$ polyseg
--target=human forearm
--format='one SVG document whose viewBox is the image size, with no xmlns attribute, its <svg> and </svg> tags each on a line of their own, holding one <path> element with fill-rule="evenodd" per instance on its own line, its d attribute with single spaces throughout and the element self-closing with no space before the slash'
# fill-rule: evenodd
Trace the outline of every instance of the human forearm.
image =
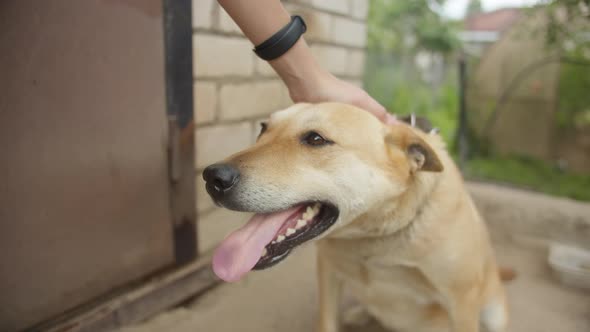
<svg viewBox="0 0 590 332">
<path fill-rule="evenodd" d="M 295 102 L 309 102 L 313 103 L 329 101 L 335 101 L 353 104 L 370 112 L 386 123 L 392 119 L 383 107 L 363 90 L 347 82 L 340 80 L 321 67 L 315 59 L 302 36 L 290 49 L 277 58 L 268 61 L 287 86 L 291 99 Z M 217 0 L 220 4 L 232 18 L 252 43 L 256 46 L 261 44 L 290 22 L 290 16 L 279 0 Z"/>
<path fill-rule="evenodd" d="M 290 20 L 289 14 L 279 0 L 219 0 L 220 5 L 224 8 L 248 38 L 255 46 L 262 43 L 286 25 Z M 330 76 L 328 72 L 322 69 L 313 56 L 302 36 L 285 54 L 268 62 L 286 84 L 294 101 L 305 101 L 309 91 L 323 79 Z"/>
<path fill-rule="evenodd" d="M 270 37 L 284 26 L 290 21 L 290 16 L 279 0 L 218 0 L 219 3 L 236 23 L 248 38 L 254 45 L 258 45 Z"/>
</svg>

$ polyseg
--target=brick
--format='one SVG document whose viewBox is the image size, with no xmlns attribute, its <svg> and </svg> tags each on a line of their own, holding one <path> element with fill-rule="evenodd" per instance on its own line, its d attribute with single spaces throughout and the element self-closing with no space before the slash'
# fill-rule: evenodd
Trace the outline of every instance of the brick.
<svg viewBox="0 0 590 332">
<path fill-rule="evenodd" d="M 280 109 L 283 105 L 284 100 L 283 96 L 284 92 L 283 83 L 278 80 L 273 80 L 269 81 L 251 82 L 233 84 L 227 84 L 222 86 L 220 94 L 220 118 L 223 120 L 228 120 L 243 119 L 263 116 Z"/>
<path fill-rule="evenodd" d="M 349 10 L 349 0 L 311 0 L 311 5 L 317 8 L 342 14 L 348 14 Z"/>
<path fill-rule="evenodd" d="M 349 64 L 348 69 L 348 73 L 350 76 L 354 76 L 358 77 L 362 76 L 364 72 L 365 58 L 365 52 L 362 50 L 351 50 L 349 53 L 348 62 Z"/>
<path fill-rule="evenodd" d="M 215 208 L 212 212 L 199 216 L 198 226 L 199 228 L 198 238 L 199 246 L 199 251 L 202 252 L 212 249 L 231 232 L 242 226 L 251 216 L 251 214 L 232 211 L 221 208 Z"/>
<path fill-rule="evenodd" d="M 215 162 L 217 162 L 249 146 L 251 138 L 251 124 L 247 122 L 221 125 L 197 128 L 196 132 L 196 165 L 199 170 Z"/>
<path fill-rule="evenodd" d="M 309 38 L 310 40 L 325 41 L 330 41 L 332 38 L 332 16 L 328 14 L 315 11 L 312 15 L 309 15 L 308 22 L 308 29 L 306 33 L 306 38 Z"/>
<path fill-rule="evenodd" d="M 211 211 L 215 206 L 212 200 L 206 191 L 205 182 L 202 177 L 202 173 L 198 173 L 196 179 L 196 204 L 198 213 L 202 213 L 207 211 Z"/>
<path fill-rule="evenodd" d="M 215 114 L 217 106 L 217 93 L 215 84 L 210 82 L 196 82 L 194 85 L 194 100 L 195 116 L 195 120 L 197 124 L 202 124 L 212 122 L 215 118 Z"/>
<path fill-rule="evenodd" d="M 238 26 L 222 7 L 220 7 L 218 13 L 219 30 L 226 32 L 234 33 L 242 35 L 244 35 Z"/>
<path fill-rule="evenodd" d="M 367 18 L 370 2 L 369 0 L 351 0 L 350 14 L 355 18 L 359 19 L 364 20 Z"/>
<path fill-rule="evenodd" d="M 348 50 L 344 48 L 331 46 L 317 45 L 311 46 L 311 50 L 314 55 L 322 67 L 334 74 L 338 75 L 347 74 L 348 72 Z"/>
<path fill-rule="evenodd" d="M 194 28 L 211 28 L 212 24 L 213 11 L 217 1 L 213 0 L 192 0 L 192 23 Z"/>
<path fill-rule="evenodd" d="M 366 24 L 349 19 L 340 17 L 333 17 L 332 22 L 333 22 L 332 29 L 334 31 L 333 38 L 334 42 L 352 46 L 361 47 L 366 47 L 366 41 L 367 35 Z"/>
<path fill-rule="evenodd" d="M 254 61 L 251 55 L 251 46 L 250 42 L 243 38 L 220 36 L 215 36 L 204 34 L 195 34 L 193 38 L 193 45 L 194 49 L 193 53 L 194 73 L 196 77 L 210 77 L 229 76 L 250 76 L 253 72 Z"/>
<path fill-rule="evenodd" d="M 287 4 L 286 8 L 292 15 L 301 15 L 305 19 L 307 27 L 306 33 L 304 35 L 306 40 L 311 41 L 330 41 L 332 32 L 332 15 L 305 7 L 299 5 Z"/>
</svg>

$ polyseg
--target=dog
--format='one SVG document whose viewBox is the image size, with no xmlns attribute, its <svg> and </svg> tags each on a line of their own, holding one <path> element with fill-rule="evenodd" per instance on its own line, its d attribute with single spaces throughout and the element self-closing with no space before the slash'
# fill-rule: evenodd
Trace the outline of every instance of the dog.
<svg viewBox="0 0 590 332">
<path fill-rule="evenodd" d="M 207 191 L 217 205 L 233 210 L 256 213 L 249 222 L 222 241 L 213 256 L 213 269 L 220 278 L 230 282 L 238 280 L 252 269 L 258 270 L 270 267 L 285 259 L 296 247 L 311 240 L 317 241 L 318 257 L 319 309 L 318 332 L 335 332 L 340 328 L 339 303 L 344 284 L 355 296 L 360 304 L 346 313 L 345 320 L 361 322 L 370 317 L 377 319 L 384 327 L 401 332 L 439 331 L 478 332 L 481 324 L 489 332 L 504 331 L 508 322 L 508 312 L 505 292 L 485 224 L 465 188 L 461 176 L 435 129 L 423 131 L 416 127 L 414 117 L 409 119 L 410 124 L 398 121 L 392 125 L 385 125 L 365 110 L 339 103 L 316 104 L 297 104 L 273 114 L 262 126 L 257 142 L 251 147 L 205 169 L 203 173 Z"/>
</svg>

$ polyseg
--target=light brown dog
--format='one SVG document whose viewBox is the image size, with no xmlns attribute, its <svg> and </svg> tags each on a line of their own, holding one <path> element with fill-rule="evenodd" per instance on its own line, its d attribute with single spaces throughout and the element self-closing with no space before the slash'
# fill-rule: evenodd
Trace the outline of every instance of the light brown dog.
<svg viewBox="0 0 590 332">
<path fill-rule="evenodd" d="M 465 188 L 460 174 L 446 151 L 442 140 L 435 132 L 427 133 L 401 122 L 387 127 L 367 112 L 354 107 L 336 103 L 298 104 L 272 115 L 263 128 L 256 145 L 204 170 L 208 191 L 217 204 L 231 209 L 257 213 L 248 224 L 228 236 L 214 253 L 213 266 L 218 276 L 227 281 L 237 281 L 250 270 L 270 267 L 285 258 L 296 246 L 313 239 L 318 240 L 319 306 L 319 332 L 333 332 L 339 329 L 339 301 L 343 285 L 350 289 L 361 305 L 347 313 L 346 321 L 361 321 L 371 315 L 386 327 L 402 332 L 439 331 L 472 332 L 479 331 L 480 322 L 489 332 L 503 331 L 508 321 L 506 299 L 486 227 Z"/>
</svg>

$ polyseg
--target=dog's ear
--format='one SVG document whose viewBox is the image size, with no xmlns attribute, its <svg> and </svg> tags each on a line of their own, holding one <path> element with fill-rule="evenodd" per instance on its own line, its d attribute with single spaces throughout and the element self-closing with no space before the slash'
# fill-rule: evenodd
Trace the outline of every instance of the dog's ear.
<svg viewBox="0 0 590 332">
<path fill-rule="evenodd" d="M 436 172 L 441 172 L 443 168 L 442 164 L 433 149 L 425 142 L 419 137 L 417 141 L 412 143 L 408 146 L 406 151 L 408 155 L 412 169 L 417 170 Z"/>
<path fill-rule="evenodd" d="M 431 146 L 415 133 L 408 128 L 400 126 L 393 126 L 386 137 L 386 144 L 393 145 L 405 152 L 412 172 L 421 171 L 440 172 L 443 170 L 443 166 L 440 160 Z"/>
</svg>

